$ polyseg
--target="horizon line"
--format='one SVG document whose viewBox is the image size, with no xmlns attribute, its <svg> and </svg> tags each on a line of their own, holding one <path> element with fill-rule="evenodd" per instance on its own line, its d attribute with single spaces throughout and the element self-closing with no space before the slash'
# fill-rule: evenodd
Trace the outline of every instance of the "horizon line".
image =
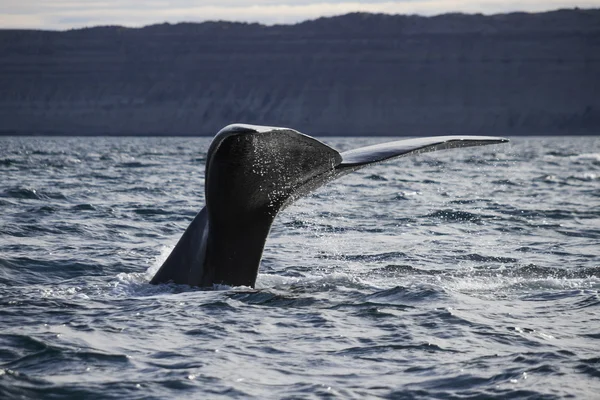
<svg viewBox="0 0 600 400">
<path fill-rule="evenodd" d="M 600 7 L 583 7 L 575 6 L 573 7 L 565 7 L 550 9 L 542 11 L 526 11 L 518 10 L 503 12 L 475 12 L 451 11 L 428 15 L 423 13 L 395 13 L 360 11 L 353 11 L 332 15 L 325 15 L 313 18 L 309 18 L 293 22 L 277 22 L 273 23 L 250 21 L 252 20 L 209 19 L 200 21 L 186 20 L 182 20 L 175 22 L 164 21 L 140 25 L 130 24 L 101 24 L 86 26 L 61 29 L 59 28 L 0 28 L 0 31 L 35 31 L 58 32 L 66 32 L 100 28 L 110 28 L 141 29 L 164 25 L 173 25 L 173 26 L 186 24 L 193 25 L 198 25 L 210 23 L 225 23 L 243 25 L 256 25 L 266 27 L 276 27 L 295 26 L 317 21 L 333 19 L 351 15 L 364 15 L 379 16 L 402 17 L 413 17 L 426 19 L 430 19 L 454 15 L 490 17 L 520 14 L 535 15 L 569 11 L 573 12 L 578 11 L 600 11 Z"/>
</svg>

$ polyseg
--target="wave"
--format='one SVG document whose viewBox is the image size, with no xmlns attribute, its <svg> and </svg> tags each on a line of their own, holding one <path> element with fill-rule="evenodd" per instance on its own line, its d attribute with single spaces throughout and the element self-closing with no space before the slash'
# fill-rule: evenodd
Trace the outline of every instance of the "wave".
<svg viewBox="0 0 600 400">
<path fill-rule="evenodd" d="M 57 200 L 66 200 L 67 198 L 65 195 L 59 192 L 43 190 L 39 190 L 34 188 L 20 187 L 17 186 L 5 189 L 0 193 L 0 197 L 11 198 L 15 199 L 36 200 L 46 200 L 50 199 Z"/>
</svg>

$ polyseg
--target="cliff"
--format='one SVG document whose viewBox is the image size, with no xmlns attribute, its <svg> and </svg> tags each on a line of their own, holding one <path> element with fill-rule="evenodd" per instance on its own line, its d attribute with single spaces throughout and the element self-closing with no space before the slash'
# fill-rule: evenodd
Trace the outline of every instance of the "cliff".
<svg viewBox="0 0 600 400">
<path fill-rule="evenodd" d="M 211 135 L 226 124 L 237 122 L 289 126 L 310 134 L 352 135 L 525 134 L 600 134 L 600 10 L 575 10 L 534 14 L 518 13 L 487 16 L 450 14 L 433 17 L 351 14 L 290 25 L 269 26 L 224 22 L 165 24 L 136 29 L 113 26 L 64 31 L 0 30 L 0 134 L 122 134 Z"/>
</svg>

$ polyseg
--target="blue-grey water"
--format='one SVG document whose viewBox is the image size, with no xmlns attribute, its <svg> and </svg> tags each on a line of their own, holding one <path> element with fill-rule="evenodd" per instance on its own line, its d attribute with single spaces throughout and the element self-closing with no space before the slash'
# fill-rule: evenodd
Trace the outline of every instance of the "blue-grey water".
<svg viewBox="0 0 600 400">
<path fill-rule="evenodd" d="M 515 138 L 507 145 L 451 150 L 395 160 L 356 172 L 330 184 L 286 210 L 276 219 L 264 254 L 256 289 L 220 287 L 209 291 L 174 285 L 147 284 L 203 203 L 204 161 L 210 138 L 82 138 L 0 137 L 0 398 L 39 398 L 152 399 L 175 398 L 536 398 L 597 398 L 600 390 L 600 142 L 599 137 Z M 325 141 L 342 150 L 389 139 L 333 138 Z"/>
</svg>

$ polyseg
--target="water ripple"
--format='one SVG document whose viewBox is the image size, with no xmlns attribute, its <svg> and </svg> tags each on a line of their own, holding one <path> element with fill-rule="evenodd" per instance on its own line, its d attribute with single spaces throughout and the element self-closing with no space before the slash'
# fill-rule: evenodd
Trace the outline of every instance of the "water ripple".
<svg viewBox="0 0 600 400">
<path fill-rule="evenodd" d="M 203 203 L 204 167 L 209 138 L 79 138 L 3 137 L 0 149 L 0 314 L 0 398 L 322 398 L 593 398 L 599 392 L 600 260 L 599 246 L 600 142 L 595 138 L 515 138 L 509 146 L 433 153 L 377 165 L 334 182 L 282 212 L 273 225 L 255 289 L 220 286 L 203 290 L 182 285 L 148 285 L 149 281 Z M 326 138 L 334 146 L 352 148 L 378 140 L 361 138 Z"/>
</svg>

